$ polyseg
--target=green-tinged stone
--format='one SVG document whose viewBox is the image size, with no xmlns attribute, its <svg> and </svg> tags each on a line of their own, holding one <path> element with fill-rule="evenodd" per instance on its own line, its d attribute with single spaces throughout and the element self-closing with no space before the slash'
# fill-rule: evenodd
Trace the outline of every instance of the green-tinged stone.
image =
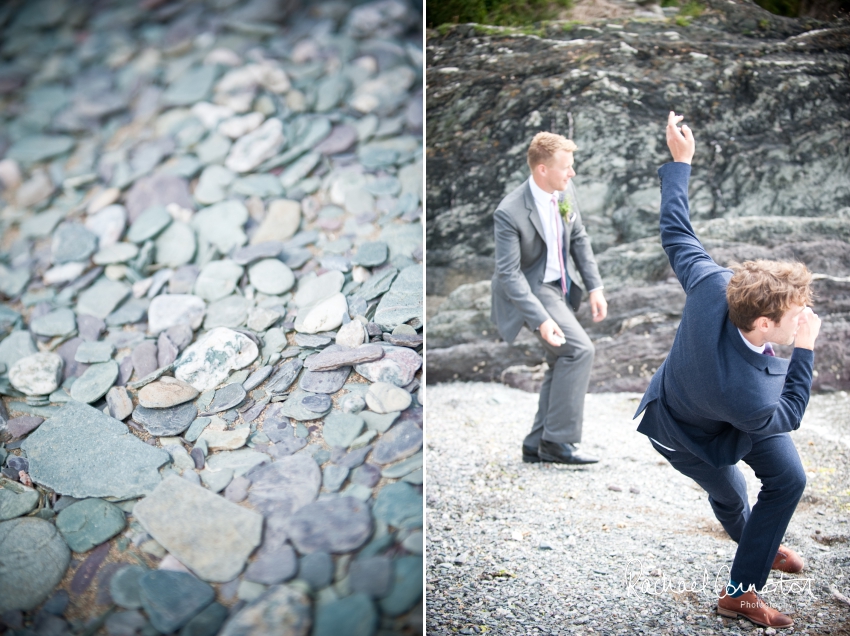
<svg viewBox="0 0 850 636">
<path fill-rule="evenodd" d="M 306 593 L 289 585 L 282 584 L 270 587 L 263 595 L 246 605 L 227 621 L 219 633 L 219 636 L 277 635 L 284 636 L 305 636 L 309 633 L 312 620 L 311 603 Z"/>
<path fill-rule="evenodd" d="M 116 506 L 101 499 L 92 498 L 75 503 L 61 511 L 56 518 L 56 526 L 62 534 L 66 542 L 73 551 L 79 553 L 85 552 L 111 538 L 123 530 L 126 525 L 124 513 Z"/>
<path fill-rule="evenodd" d="M 228 253 L 232 248 L 244 245 L 247 240 L 243 227 L 248 219 L 247 209 L 242 202 L 234 200 L 226 200 L 201 210 L 192 217 L 191 225 L 198 235 L 213 245 L 222 253 Z"/>
<path fill-rule="evenodd" d="M 74 382 L 70 392 L 71 397 L 79 402 L 92 403 L 104 396 L 113 385 L 118 376 L 119 366 L 113 359 L 103 363 L 93 364 Z"/>
<path fill-rule="evenodd" d="M 420 556 L 403 556 L 393 561 L 394 571 L 393 583 L 389 595 L 379 601 L 380 608 L 385 615 L 392 616 L 398 616 L 411 609 L 418 602 L 422 595 L 423 561 Z"/>
<path fill-rule="evenodd" d="M 384 264 L 388 257 L 388 245 L 384 242 L 379 241 L 377 242 L 367 242 L 362 244 L 359 248 L 355 256 L 352 260 L 352 263 L 360 265 L 364 267 L 375 267 Z"/>
<path fill-rule="evenodd" d="M 260 260 L 248 269 L 250 283 L 259 291 L 265 294 L 274 295 L 282 294 L 290 290 L 296 281 L 292 270 L 279 260 L 274 258 Z"/>
<path fill-rule="evenodd" d="M 133 222 L 128 231 L 126 237 L 131 243 L 140 244 L 156 236 L 166 228 L 172 221 L 172 217 L 164 207 L 160 205 L 154 205 L 147 209 Z"/>
<path fill-rule="evenodd" d="M 155 239 L 155 262 L 170 267 L 175 268 L 191 262 L 195 255 L 197 245 L 195 233 L 189 225 L 175 220 Z"/>
<path fill-rule="evenodd" d="M 195 419 L 184 434 L 185 439 L 190 442 L 195 442 L 209 423 L 211 421 L 209 417 L 201 417 L 196 419 Z M 208 404 L 202 407 L 198 405 L 204 411 L 208 405 Z"/>
<path fill-rule="evenodd" d="M 234 292 L 237 283 L 243 273 L 243 268 L 229 259 L 209 262 L 201 271 L 195 282 L 194 294 L 206 301 L 214 301 L 228 296 Z M 210 308 L 207 312 L 208 316 L 214 313 Z"/>
<path fill-rule="evenodd" d="M 390 412 L 385 414 L 372 412 L 373 411 L 361 411 L 359 414 L 361 418 L 365 421 L 367 427 L 380 433 L 386 432 L 399 416 L 401 412 L 399 411 Z"/>
<path fill-rule="evenodd" d="M 243 325 L 247 319 L 252 302 L 238 294 L 233 294 L 210 303 L 207 309 L 207 313 L 204 322 L 204 329 L 209 330 L 219 327 L 237 328 Z"/>
<path fill-rule="evenodd" d="M 150 305 L 150 299 L 144 298 L 130 298 L 114 311 L 106 317 L 106 324 L 110 326 L 120 326 L 120 325 L 137 323 L 142 321 Z"/>
<path fill-rule="evenodd" d="M 219 629 L 226 619 L 228 615 L 228 609 L 224 606 L 214 601 L 188 622 L 180 631 L 178 636 L 215 636 L 219 633 Z"/>
<path fill-rule="evenodd" d="M 45 135 L 36 135 L 23 138 L 15 142 L 6 152 L 6 158 L 15 160 L 25 164 L 33 164 L 60 155 L 72 149 L 75 143 L 73 138 L 69 136 L 55 135 L 51 136 Z"/>
<path fill-rule="evenodd" d="M 390 289 L 382 298 L 375 313 L 374 320 L 385 331 L 391 331 L 400 324 L 415 318 L 421 321 L 423 314 L 423 290 L 422 265 L 412 265 L 400 271 Z"/>
<path fill-rule="evenodd" d="M 327 410 L 323 412 L 315 412 L 301 404 L 304 399 L 316 395 L 299 389 L 296 389 L 283 404 L 279 414 L 299 421 L 303 421 L 319 419 L 329 412 L 331 407 Z"/>
<path fill-rule="evenodd" d="M 330 446 L 346 448 L 355 440 L 362 430 L 364 423 L 363 419 L 357 415 L 350 413 L 336 412 L 332 412 L 325 418 L 322 431 L 325 442 Z"/>
<path fill-rule="evenodd" d="M 163 103 L 173 106 L 186 106 L 205 100 L 208 96 L 216 77 L 216 65 L 203 65 L 187 71 L 170 84 L 162 96 Z"/>
<path fill-rule="evenodd" d="M 20 359 L 31 355 L 37 352 L 35 344 L 29 331 L 21 330 L 17 330 L 12 332 L 0 342 L 0 364 L 5 365 L 6 369 L 10 369 Z"/>
<path fill-rule="evenodd" d="M 132 243 L 120 242 L 105 247 L 99 250 L 93 257 L 94 263 L 98 265 L 105 265 L 128 262 L 137 256 L 139 252 L 139 248 Z"/>
<path fill-rule="evenodd" d="M 164 634 L 170 634 L 189 622 L 214 600 L 215 590 L 207 583 L 186 572 L 163 570 L 155 570 L 142 575 L 139 580 L 141 604 L 155 629 Z"/>
<path fill-rule="evenodd" d="M 377 496 L 373 509 L 373 513 L 376 519 L 382 520 L 397 528 L 418 528 L 422 526 L 423 513 L 422 508 L 422 495 L 407 483 L 397 482 L 383 487 Z"/>
<path fill-rule="evenodd" d="M 386 478 L 401 478 L 422 467 L 423 463 L 423 454 L 420 452 L 404 460 L 385 467 L 381 470 L 381 475 Z"/>
<path fill-rule="evenodd" d="M 0 521 L 4 521 L 25 515 L 35 509 L 39 500 L 39 494 L 37 490 L 25 486 L 9 479 L 0 478 Z"/>
<path fill-rule="evenodd" d="M 276 197 L 283 195 L 283 188 L 278 177 L 271 174 L 253 174 L 241 177 L 235 180 L 232 184 L 230 190 L 231 194 L 247 196 L 255 196 L 263 198 Z"/>
<path fill-rule="evenodd" d="M 125 284 L 105 278 L 101 278 L 93 285 L 80 294 L 76 307 L 76 314 L 89 314 L 104 320 L 130 293 L 131 289 Z"/>
<path fill-rule="evenodd" d="M 338 636 L 342 634 L 349 636 L 372 636 L 377 626 L 378 620 L 378 615 L 372 600 L 365 594 L 359 593 L 319 606 L 316 611 L 315 623 L 311 636 Z"/>
<path fill-rule="evenodd" d="M 70 562 L 71 553 L 55 526 L 50 521 L 29 517 L 0 522 L 0 544 L 2 548 L 2 558 L 0 562 L 0 614 L 15 610 L 32 610 L 44 601 L 62 579 Z"/>
<path fill-rule="evenodd" d="M 114 602 L 119 606 L 125 609 L 137 609 L 141 607 L 141 600 L 140 595 L 141 591 L 139 583 L 140 578 L 148 572 L 148 569 L 139 565 L 127 565 L 118 570 L 110 579 L 109 586 L 110 593 Z"/>
<path fill-rule="evenodd" d="M 210 457 L 206 463 L 207 467 L 211 470 L 220 470 L 228 468 L 233 470 L 234 477 L 240 477 L 253 468 L 270 460 L 268 455 L 248 449 L 240 449 L 233 451 L 226 451 L 220 452 Z"/>
<path fill-rule="evenodd" d="M 45 336 L 62 336 L 70 334 L 76 329 L 76 319 L 73 311 L 66 308 L 61 308 L 50 312 L 31 321 L 30 328 L 34 334 Z"/>
<path fill-rule="evenodd" d="M 59 225 L 53 234 L 51 246 L 53 262 L 59 264 L 70 262 L 86 261 L 97 249 L 97 236 L 78 223 L 72 222 L 66 222 Z"/>
<path fill-rule="evenodd" d="M 110 343 L 101 341 L 95 342 L 83 341 L 79 346 L 75 354 L 75 361 L 88 364 L 106 362 L 110 360 L 114 352 L 114 346 Z"/>
</svg>

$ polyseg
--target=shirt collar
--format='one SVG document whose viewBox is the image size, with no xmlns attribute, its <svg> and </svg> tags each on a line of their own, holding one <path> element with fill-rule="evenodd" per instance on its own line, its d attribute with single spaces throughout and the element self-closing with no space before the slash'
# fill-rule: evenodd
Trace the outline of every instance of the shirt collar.
<svg viewBox="0 0 850 636">
<path fill-rule="evenodd" d="M 753 344 L 748 340 L 744 336 L 740 329 L 738 329 L 738 333 L 740 334 L 742 339 L 747 346 L 753 351 L 757 353 L 763 354 L 765 349 L 765 345 L 757 346 Z"/>
<path fill-rule="evenodd" d="M 551 203 L 551 198 L 555 195 L 556 201 L 559 199 L 560 191 L 555 191 L 554 193 L 550 194 L 546 192 L 535 183 L 533 176 L 529 176 L 529 182 L 530 188 L 534 199 L 537 204 L 548 208 Z"/>
</svg>

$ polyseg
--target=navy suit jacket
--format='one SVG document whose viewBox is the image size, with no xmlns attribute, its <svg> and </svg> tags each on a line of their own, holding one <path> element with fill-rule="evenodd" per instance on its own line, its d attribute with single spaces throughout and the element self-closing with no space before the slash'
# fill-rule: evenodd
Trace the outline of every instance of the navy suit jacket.
<svg viewBox="0 0 850 636">
<path fill-rule="evenodd" d="M 799 426 L 809 399 L 813 368 L 813 351 L 796 347 L 790 360 L 757 353 L 748 348 L 728 316 L 726 288 L 732 272 L 713 261 L 695 235 L 689 219 L 688 184 L 691 168 L 688 164 L 675 162 L 663 165 L 658 171 L 662 196 L 660 222 L 661 241 L 672 267 L 687 296 L 682 318 L 669 355 L 654 375 L 634 417 L 647 410 L 637 430 L 673 450 L 688 451 L 715 467 L 733 465 L 749 452 L 755 438 L 796 430 Z"/>
</svg>

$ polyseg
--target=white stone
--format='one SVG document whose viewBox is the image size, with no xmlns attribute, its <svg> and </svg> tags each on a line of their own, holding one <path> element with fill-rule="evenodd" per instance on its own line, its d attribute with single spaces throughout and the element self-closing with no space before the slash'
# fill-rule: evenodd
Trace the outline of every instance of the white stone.
<svg viewBox="0 0 850 636">
<path fill-rule="evenodd" d="M 354 348 L 363 343 L 365 338 L 365 330 L 362 324 L 358 320 L 353 320 L 344 325 L 338 330 L 336 338 L 336 344 L 347 347 Z"/>
<path fill-rule="evenodd" d="M 74 261 L 55 266 L 46 271 L 43 276 L 43 282 L 48 285 L 60 284 L 74 280 L 81 276 L 87 264 L 83 262 L 72 262 Z"/>
<path fill-rule="evenodd" d="M 215 388 L 228 377 L 231 371 L 243 368 L 255 360 L 259 353 L 257 345 L 248 337 L 229 328 L 219 327 L 207 332 L 196 342 L 185 349 L 177 361 L 174 373 L 177 378 L 192 385 L 200 392 Z"/>
<path fill-rule="evenodd" d="M 233 116 L 234 112 L 232 109 L 207 102 L 198 102 L 191 109 L 192 114 L 208 129 L 214 129 L 220 122 Z"/>
<path fill-rule="evenodd" d="M 296 331 L 312 334 L 335 329 L 342 324 L 343 316 L 348 310 L 347 302 L 343 293 L 337 293 L 329 298 L 311 306 L 301 309 L 295 323 Z"/>
<path fill-rule="evenodd" d="M 225 162 L 226 167 L 237 172 L 248 172 L 253 170 L 263 162 L 276 154 L 283 144 L 285 140 L 282 123 L 278 118 L 271 118 L 256 130 L 240 138 L 233 146 Z"/>
<path fill-rule="evenodd" d="M 250 427 L 244 426 L 231 430 L 217 431 L 206 428 L 199 438 L 206 441 L 210 451 L 225 450 L 234 450 L 244 446 L 250 432 Z"/>
<path fill-rule="evenodd" d="M 13 387 L 25 394 L 33 396 L 48 395 L 57 389 L 61 380 L 61 374 L 63 366 L 63 360 L 58 354 L 47 352 L 39 352 L 20 359 L 9 370 L 9 379 Z"/>
<path fill-rule="evenodd" d="M 203 320 L 206 309 L 206 305 L 202 299 L 197 296 L 188 294 L 164 294 L 154 297 L 148 309 L 148 330 L 150 334 L 155 335 L 177 324 L 188 324 L 194 331 L 199 328 Z"/>
<path fill-rule="evenodd" d="M 270 295 L 277 295 L 282 294 L 290 290 L 294 284 L 295 280 L 294 274 L 289 267 L 279 260 L 274 258 L 260 260 L 249 268 L 249 279 L 251 283 L 256 289 L 262 293 Z"/>
<path fill-rule="evenodd" d="M 263 122 L 265 118 L 263 114 L 258 112 L 252 112 L 245 115 L 231 117 L 220 122 L 218 126 L 218 132 L 232 139 L 237 139 L 257 129 Z"/>
<path fill-rule="evenodd" d="M 85 228 L 98 236 L 98 245 L 101 249 L 119 241 L 126 227 L 127 219 L 127 212 L 123 205 L 114 204 L 106 207 L 94 214 L 90 214 L 86 219 L 85 224 Z"/>
</svg>

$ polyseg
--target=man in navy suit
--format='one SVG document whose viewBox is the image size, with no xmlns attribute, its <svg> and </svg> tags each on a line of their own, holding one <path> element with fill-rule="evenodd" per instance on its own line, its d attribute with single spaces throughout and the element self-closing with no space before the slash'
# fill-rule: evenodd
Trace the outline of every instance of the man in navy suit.
<svg viewBox="0 0 850 636">
<path fill-rule="evenodd" d="M 806 476 L 789 432 L 799 427 L 809 398 L 813 371 L 813 347 L 822 322 L 807 305 L 811 302 L 810 273 L 803 264 L 752 260 L 728 269 L 718 266 L 705 251 L 689 222 L 688 183 L 696 143 L 688 126 L 676 126 L 683 117 L 670 113 L 666 130 L 667 142 L 674 161 L 659 168 L 662 195 L 660 224 L 661 242 L 687 297 L 680 325 L 668 357 L 655 373 L 635 416 L 645 412 L 637 431 L 648 436 L 653 447 L 678 471 L 695 480 L 706 492 L 715 515 L 738 547 L 726 589 L 718 601 L 718 614 L 729 617 L 742 616 L 761 626 L 791 627 L 792 619 L 767 605 L 758 593 L 765 584 L 771 569 L 798 573 L 804 566 L 798 555 L 780 543 L 805 487 Z M 735 465 L 741 459 L 751 466 L 762 484 L 757 503 L 749 510 L 745 479 Z M 775 358 L 770 342 L 796 346 L 790 359 Z"/>
</svg>

